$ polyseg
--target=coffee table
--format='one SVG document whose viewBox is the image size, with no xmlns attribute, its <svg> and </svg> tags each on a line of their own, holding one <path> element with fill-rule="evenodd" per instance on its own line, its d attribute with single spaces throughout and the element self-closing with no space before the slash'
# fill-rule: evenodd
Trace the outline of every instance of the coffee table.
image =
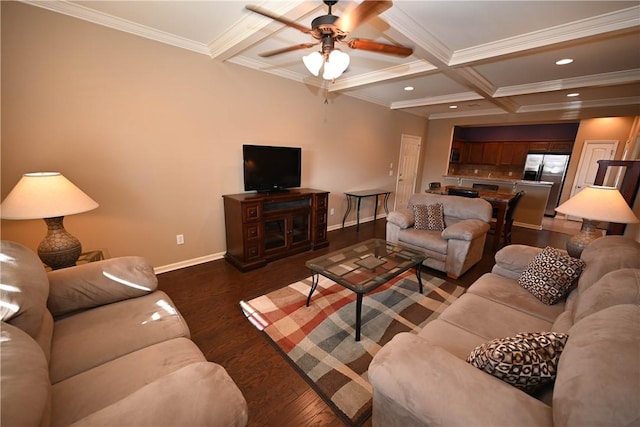
<svg viewBox="0 0 640 427">
<path fill-rule="evenodd" d="M 305 305 L 309 306 L 313 292 L 317 288 L 319 276 L 321 275 L 356 293 L 356 323 L 355 340 L 360 342 L 362 301 L 363 295 L 375 289 L 404 272 L 415 267 L 420 293 L 423 293 L 420 265 L 428 257 L 425 253 L 379 239 L 371 239 L 307 261 L 306 266 L 311 270 L 312 280 L 312 286 Z"/>
</svg>

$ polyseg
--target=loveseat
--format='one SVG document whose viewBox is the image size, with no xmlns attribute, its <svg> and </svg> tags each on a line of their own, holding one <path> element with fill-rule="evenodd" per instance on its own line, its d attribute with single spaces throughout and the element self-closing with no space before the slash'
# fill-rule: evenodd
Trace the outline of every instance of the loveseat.
<svg viewBox="0 0 640 427">
<path fill-rule="evenodd" d="M 482 276 L 435 320 L 429 323 L 417 334 L 402 333 L 397 335 L 377 353 L 370 364 L 369 379 L 373 387 L 373 426 L 631 426 L 640 423 L 640 243 L 620 236 L 607 236 L 596 240 L 585 249 L 581 257 L 586 265 L 575 288 L 566 298 L 555 304 L 546 305 L 517 281 L 542 249 L 519 245 L 510 245 L 497 252 L 492 272 Z M 545 331 L 568 336 L 557 361 L 555 382 L 551 381 L 534 391 L 524 391 L 484 370 L 479 369 L 467 361 L 472 351 L 497 338 L 511 337 L 520 333 Z M 507 351 L 495 355 L 508 362 Z"/>
<path fill-rule="evenodd" d="M 490 203 L 480 198 L 467 198 L 459 196 L 441 195 L 425 193 L 418 193 L 411 196 L 407 207 L 389 213 L 387 217 L 386 232 L 386 240 L 423 251 L 428 255 L 422 265 L 444 272 L 451 278 L 457 278 L 482 259 L 486 235 L 490 229 L 490 223 L 492 216 L 492 207 Z M 419 205 L 424 206 L 431 206 L 439 203 L 443 204 L 444 230 L 416 228 L 415 207 Z"/>
<path fill-rule="evenodd" d="M 46 273 L 37 255 L 22 245 L 2 240 L 0 253 L 1 377 L 1 426 L 199 426 L 244 426 L 247 421 L 247 406 L 243 395 L 222 366 L 207 361 L 200 350 L 189 338 L 189 329 L 169 297 L 157 289 L 157 279 L 151 266 L 141 257 L 115 258 Z"/>
</svg>

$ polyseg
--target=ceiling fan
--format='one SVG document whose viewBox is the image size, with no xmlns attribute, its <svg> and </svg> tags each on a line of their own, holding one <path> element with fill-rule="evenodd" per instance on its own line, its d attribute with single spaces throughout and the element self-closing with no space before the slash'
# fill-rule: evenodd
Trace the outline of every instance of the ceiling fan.
<svg viewBox="0 0 640 427">
<path fill-rule="evenodd" d="M 307 67 L 314 75 L 318 75 L 321 65 L 325 64 L 325 79 L 332 80 L 339 76 L 347 67 L 349 60 L 348 55 L 344 54 L 335 48 L 335 42 L 343 43 L 353 49 L 363 50 L 406 57 L 413 53 L 413 49 L 405 46 L 381 43 L 372 40 L 355 38 L 346 40 L 348 34 L 362 23 L 380 14 L 392 6 L 392 0 L 365 0 L 342 16 L 338 17 L 332 14 L 332 8 L 338 0 L 323 0 L 328 7 L 328 14 L 316 17 L 309 28 L 252 5 L 247 5 L 246 9 L 277 21 L 302 32 L 310 35 L 318 41 L 311 43 L 306 43 L 274 50 L 260 54 L 261 57 L 269 57 L 297 50 L 306 49 L 321 44 L 321 52 L 315 52 L 303 59 Z M 328 64 L 340 62 L 340 70 L 328 69 Z"/>
</svg>

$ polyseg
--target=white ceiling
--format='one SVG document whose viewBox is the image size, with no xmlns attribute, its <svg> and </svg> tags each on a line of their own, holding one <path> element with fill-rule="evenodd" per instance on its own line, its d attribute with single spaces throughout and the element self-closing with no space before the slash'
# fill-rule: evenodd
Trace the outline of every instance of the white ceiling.
<svg viewBox="0 0 640 427">
<path fill-rule="evenodd" d="M 405 45 L 414 48 L 414 55 L 404 58 L 342 47 L 352 57 L 348 71 L 332 83 L 310 75 L 300 59 L 314 48 L 263 58 L 258 54 L 276 49 L 314 41 L 311 36 L 246 10 L 244 4 L 253 4 L 310 28 L 312 18 L 327 13 L 327 7 L 320 1 L 281 0 L 213 1 L 145 1 L 35 1 L 31 4 L 210 56 L 213 60 L 230 62 L 307 84 L 325 88 L 330 93 L 341 93 L 391 108 L 434 119 L 509 113 L 556 112 L 563 118 L 580 118 L 591 108 L 614 108 L 629 115 L 640 115 L 640 1 L 417 1 L 395 0 L 392 7 L 354 30 L 349 36 Z M 333 7 L 333 14 L 339 16 L 360 2 L 344 0 Z M 575 62 L 564 66 L 554 65 L 561 58 L 573 58 Z M 579 92 L 579 97 L 566 97 L 570 92 Z M 402 90 L 413 85 L 414 91 Z"/>
</svg>

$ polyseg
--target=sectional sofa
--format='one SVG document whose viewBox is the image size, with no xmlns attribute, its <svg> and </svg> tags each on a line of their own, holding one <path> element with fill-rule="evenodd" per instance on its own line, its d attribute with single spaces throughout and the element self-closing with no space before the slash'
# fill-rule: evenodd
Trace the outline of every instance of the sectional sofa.
<svg viewBox="0 0 640 427">
<path fill-rule="evenodd" d="M 435 320 L 427 324 L 419 334 L 399 333 L 377 353 L 370 364 L 369 379 L 373 387 L 373 426 L 625 426 L 638 425 L 640 415 L 640 243 L 620 236 L 606 236 L 595 241 L 584 250 L 581 257 L 584 266 L 576 287 L 566 297 L 553 304 L 543 303 L 536 289 L 523 287 L 530 272 L 549 280 L 551 263 L 537 264 L 544 249 L 512 244 L 498 251 L 493 271 L 482 276 Z M 534 353 L 544 350 L 554 360 L 540 369 L 529 348 L 512 339 L 522 333 L 546 336 Z M 490 348 L 485 357 L 496 359 L 493 364 L 476 365 L 478 353 Z M 520 387 L 528 381 L 531 389 Z"/>
</svg>

